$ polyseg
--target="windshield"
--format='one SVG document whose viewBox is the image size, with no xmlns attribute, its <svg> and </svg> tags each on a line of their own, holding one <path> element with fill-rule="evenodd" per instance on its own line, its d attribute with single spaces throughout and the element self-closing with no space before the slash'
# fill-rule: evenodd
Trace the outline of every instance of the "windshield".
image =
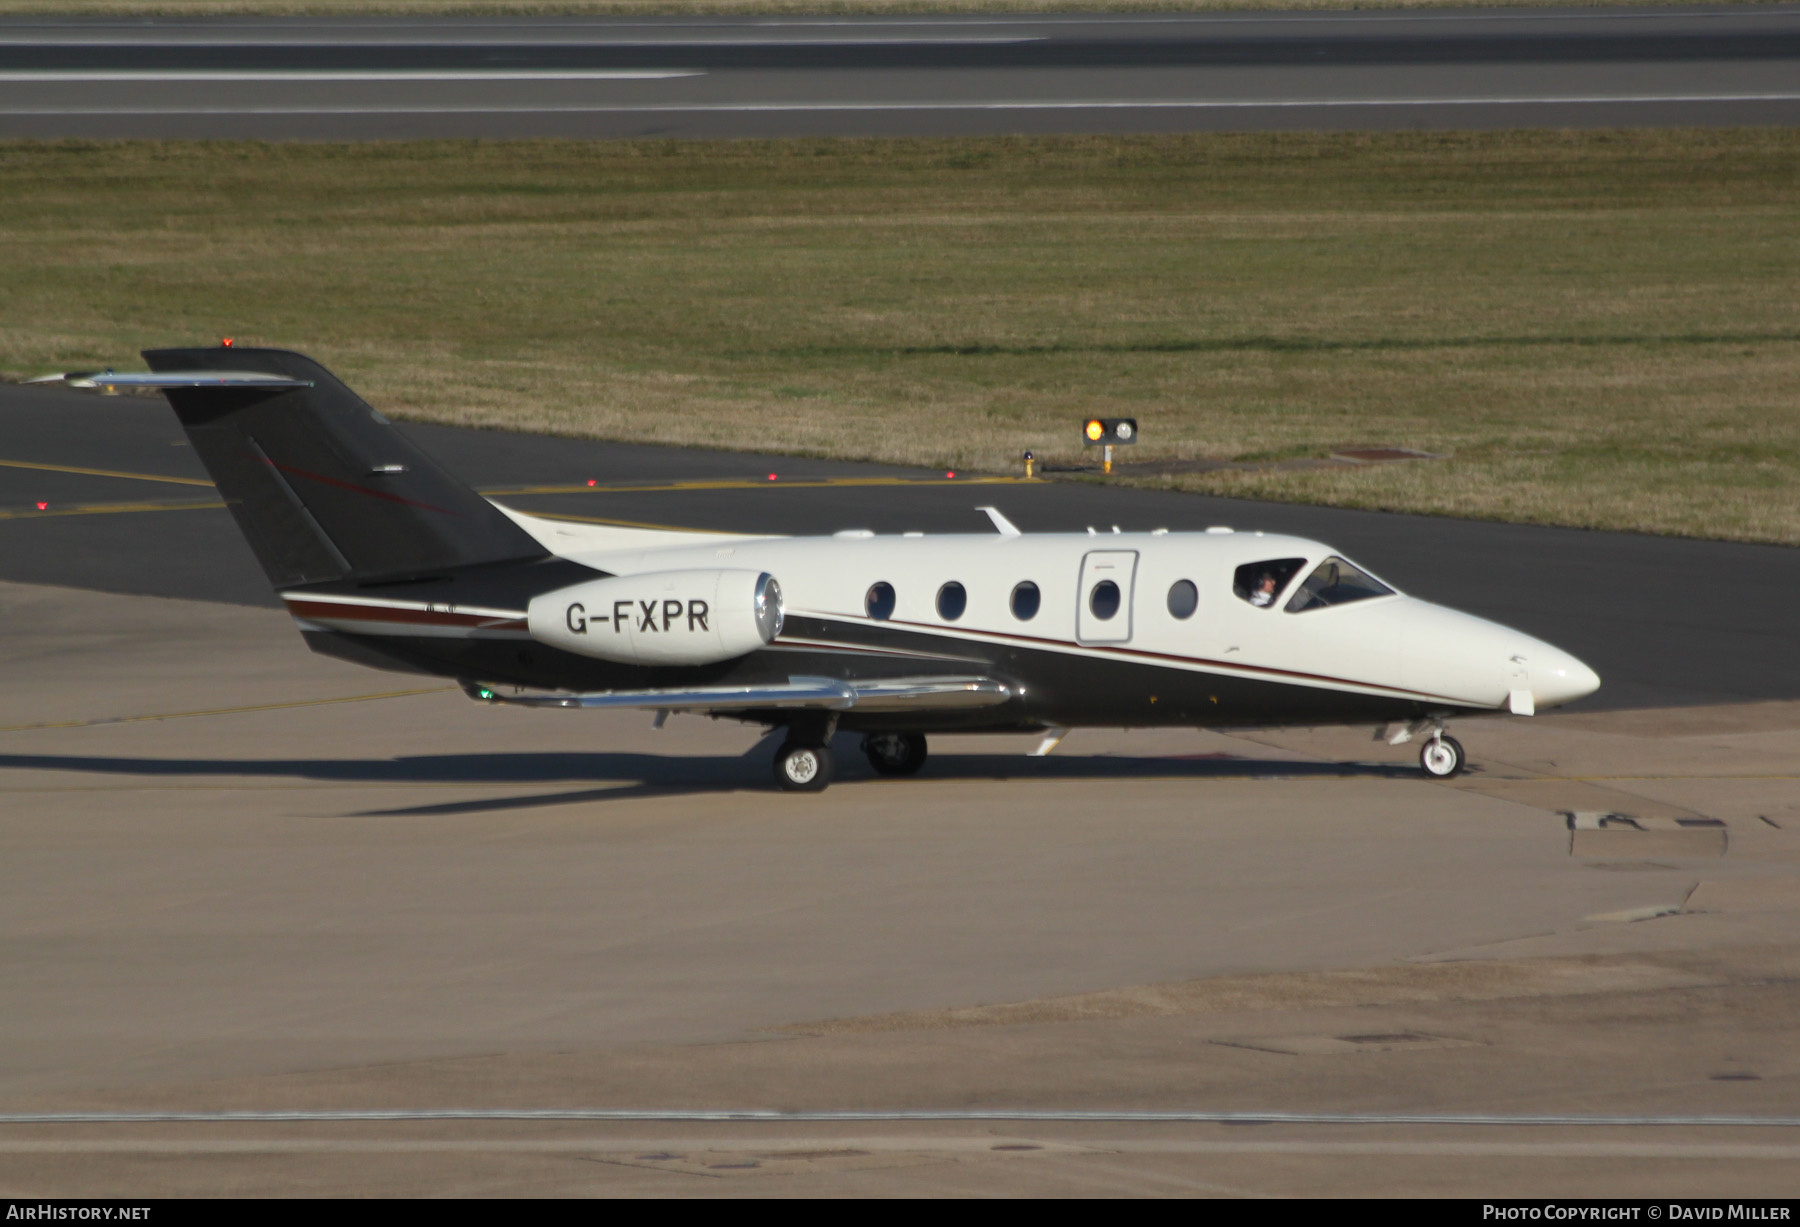
<svg viewBox="0 0 1800 1227">
<path fill-rule="evenodd" d="M 1393 590 L 1342 558 L 1332 557 L 1320 562 L 1285 606 L 1287 612 L 1295 613 L 1393 594 Z"/>
</svg>

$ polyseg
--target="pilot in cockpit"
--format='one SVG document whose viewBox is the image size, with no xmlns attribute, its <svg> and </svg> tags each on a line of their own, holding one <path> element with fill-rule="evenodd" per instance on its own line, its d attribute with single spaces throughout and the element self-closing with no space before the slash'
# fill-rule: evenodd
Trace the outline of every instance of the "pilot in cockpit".
<svg viewBox="0 0 1800 1227">
<path fill-rule="evenodd" d="M 1250 603 L 1257 607 L 1267 607 L 1274 601 L 1278 587 L 1277 579 L 1272 573 L 1263 572 L 1258 577 L 1249 598 Z"/>
</svg>

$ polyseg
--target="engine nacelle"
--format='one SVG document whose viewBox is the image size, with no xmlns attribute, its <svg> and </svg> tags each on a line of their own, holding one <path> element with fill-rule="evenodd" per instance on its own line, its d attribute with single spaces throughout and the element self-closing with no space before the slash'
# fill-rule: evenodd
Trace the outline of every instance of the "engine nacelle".
<svg viewBox="0 0 1800 1227">
<path fill-rule="evenodd" d="M 530 600 L 527 626 L 533 639 L 574 653 L 624 663 L 646 665 L 701 665 L 734 658 L 763 647 L 780 633 L 783 617 L 779 584 L 767 573 L 743 570 L 696 570 L 656 572 L 600 579 L 552 591 Z"/>
</svg>

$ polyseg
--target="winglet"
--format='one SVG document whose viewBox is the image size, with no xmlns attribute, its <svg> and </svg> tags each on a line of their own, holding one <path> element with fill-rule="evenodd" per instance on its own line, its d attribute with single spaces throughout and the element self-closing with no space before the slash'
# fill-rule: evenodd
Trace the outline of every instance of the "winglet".
<svg viewBox="0 0 1800 1227">
<path fill-rule="evenodd" d="M 1023 536 L 1022 531 L 999 511 L 995 506 L 982 506 L 975 509 L 987 513 L 996 530 L 1001 536 L 1009 538 Z"/>
</svg>

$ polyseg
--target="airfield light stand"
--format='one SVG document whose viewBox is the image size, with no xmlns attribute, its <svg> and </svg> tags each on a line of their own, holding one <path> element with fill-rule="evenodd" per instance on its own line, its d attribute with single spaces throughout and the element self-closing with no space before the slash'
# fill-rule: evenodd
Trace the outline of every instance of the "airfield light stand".
<svg viewBox="0 0 1800 1227">
<path fill-rule="evenodd" d="M 1112 471 L 1113 457 L 1113 446 L 1118 445 L 1136 444 L 1138 433 L 1136 419 L 1113 419 L 1091 418 L 1084 423 L 1083 434 L 1084 446 L 1103 446 L 1103 473 L 1110 475 Z"/>
</svg>

